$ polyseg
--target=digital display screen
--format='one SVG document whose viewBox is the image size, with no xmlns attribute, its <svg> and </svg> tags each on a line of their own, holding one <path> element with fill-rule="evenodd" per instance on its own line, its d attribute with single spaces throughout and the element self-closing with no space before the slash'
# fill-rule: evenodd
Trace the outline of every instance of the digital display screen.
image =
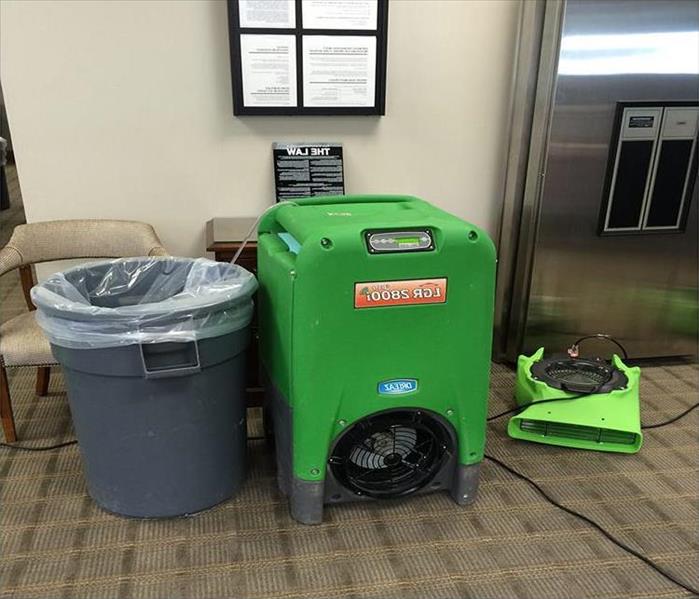
<svg viewBox="0 0 699 599">
<path fill-rule="evenodd" d="M 432 235 L 430 230 L 426 228 L 417 230 L 377 230 L 364 232 L 365 239 L 369 253 L 413 252 L 432 251 L 434 250 Z"/>
</svg>

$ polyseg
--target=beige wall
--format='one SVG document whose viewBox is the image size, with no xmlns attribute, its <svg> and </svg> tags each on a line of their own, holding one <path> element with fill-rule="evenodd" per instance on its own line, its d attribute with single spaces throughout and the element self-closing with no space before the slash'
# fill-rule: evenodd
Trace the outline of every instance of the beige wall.
<svg viewBox="0 0 699 599">
<path fill-rule="evenodd" d="M 352 193 L 401 193 L 419 195 L 496 234 L 503 177 L 509 89 L 518 6 L 510 1 L 390 0 L 387 111 L 386 117 L 233 117 L 231 103 L 226 7 L 224 1 L 65 1 L 35 2 L 4 0 L 0 4 L 0 69 L 29 221 L 59 218 L 128 218 L 152 222 L 173 254 L 200 255 L 204 252 L 204 222 L 214 216 L 255 215 L 273 202 L 271 147 L 272 141 L 339 141 L 345 145 L 347 192 Z"/>
</svg>

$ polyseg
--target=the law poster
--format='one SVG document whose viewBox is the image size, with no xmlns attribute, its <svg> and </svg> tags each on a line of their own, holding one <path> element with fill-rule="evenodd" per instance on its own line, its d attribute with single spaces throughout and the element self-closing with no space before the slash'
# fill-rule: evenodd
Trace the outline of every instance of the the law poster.
<svg viewBox="0 0 699 599">
<path fill-rule="evenodd" d="M 255 107 L 282 107 L 297 106 L 296 49 L 296 38 L 291 35 L 251 35 L 245 34 L 240 36 L 240 55 L 243 84 L 243 100 L 246 106 Z"/>
<path fill-rule="evenodd" d="M 388 0 L 228 0 L 234 115 L 383 115 L 385 111 Z"/>
<path fill-rule="evenodd" d="M 344 195 L 343 151 L 340 143 L 273 143 L 273 150 L 276 196 L 277 201 L 323 195 Z"/>
<path fill-rule="evenodd" d="M 372 107 L 375 102 L 376 54 L 376 38 L 367 36 L 305 36 L 303 44 L 303 84 L 304 106 L 314 107 L 353 106 Z"/>
</svg>

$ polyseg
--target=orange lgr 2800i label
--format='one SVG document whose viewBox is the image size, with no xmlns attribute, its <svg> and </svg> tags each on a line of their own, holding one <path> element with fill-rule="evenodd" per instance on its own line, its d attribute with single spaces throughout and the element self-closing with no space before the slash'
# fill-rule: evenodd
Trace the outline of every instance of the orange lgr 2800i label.
<svg viewBox="0 0 699 599">
<path fill-rule="evenodd" d="M 387 306 L 442 303 L 446 302 L 447 292 L 447 278 L 434 278 L 430 279 L 404 280 L 400 281 L 381 281 L 356 283 L 354 304 L 355 308 L 365 308 Z"/>
</svg>

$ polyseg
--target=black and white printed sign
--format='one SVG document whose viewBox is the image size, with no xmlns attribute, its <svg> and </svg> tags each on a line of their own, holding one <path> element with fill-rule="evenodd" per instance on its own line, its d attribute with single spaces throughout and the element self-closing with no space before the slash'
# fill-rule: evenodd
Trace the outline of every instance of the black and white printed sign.
<svg viewBox="0 0 699 599">
<path fill-rule="evenodd" d="M 273 143 L 273 150 L 276 196 L 277 201 L 306 197 L 326 195 L 344 195 L 343 149 L 341 144 L 335 143 Z"/>
</svg>

